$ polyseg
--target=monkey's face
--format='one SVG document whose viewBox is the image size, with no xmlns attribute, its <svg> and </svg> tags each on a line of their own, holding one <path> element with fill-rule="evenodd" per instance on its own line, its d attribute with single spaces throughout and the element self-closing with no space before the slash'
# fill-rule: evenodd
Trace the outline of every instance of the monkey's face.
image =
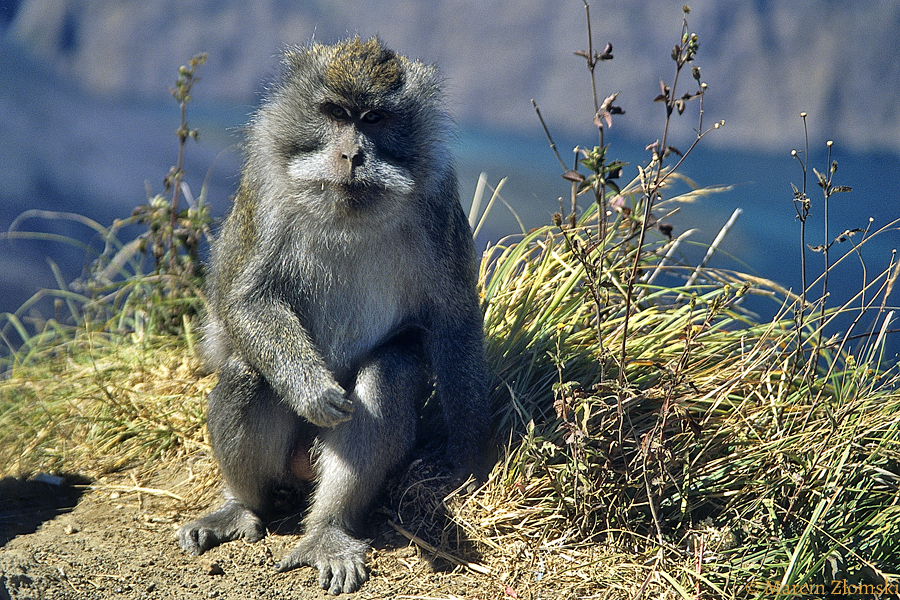
<svg viewBox="0 0 900 600">
<path fill-rule="evenodd" d="M 386 201 L 386 197 L 406 197 L 414 191 L 415 183 L 411 161 L 398 149 L 396 113 L 382 106 L 360 107 L 350 105 L 346 101 L 325 99 L 317 105 L 311 115 L 315 131 L 308 144 L 297 144 L 288 149 L 286 167 L 289 178 L 299 187 L 346 206 L 351 209 L 362 210 Z"/>
<path fill-rule="evenodd" d="M 440 88 L 436 72 L 430 67 L 397 56 L 374 39 L 364 43 L 357 39 L 332 46 L 316 46 L 288 51 L 285 56 L 285 76 L 251 124 L 251 151 L 279 184 L 283 201 L 289 199 L 316 215 L 346 218 L 358 215 L 389 217 L 408 203 L 412 195 L 428 186 L 435 173 L 451 170 L 446 145 L 448 120 L 440 105 Z"/>
</svg>

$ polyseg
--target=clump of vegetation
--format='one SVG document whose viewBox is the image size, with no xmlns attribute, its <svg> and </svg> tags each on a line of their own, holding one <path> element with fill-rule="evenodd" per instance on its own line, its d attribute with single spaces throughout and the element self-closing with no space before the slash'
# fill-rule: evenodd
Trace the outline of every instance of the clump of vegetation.
<svg viewBox="0 0 900 600">
<path fill-rule="evenodd" d="M 183 161 L 187 140 L 198 138 L 198 130 L 190 128 L 186 120 L 186 111 L 193 86 L 199 79 L 196 72 L 206 59 L 206 54 L 199 54 L 179 70 L 179 76 L 170 93 L 180 106 L 181 118 L 177 132 L 178 154 L 176 163 L 164 179 L 165 192 L 150 196 L 146 203 L 136 207 L 130 217 L 116 220 L 109 227 L 77 214 L 28 211 L 20 216 L 5 237 L 44 238 L 62 242 L 85 250 L 93 257 L 83 277 L 67 285 L 60 274 L 54 271 L 60 288 L 38 292 L 14 313 L 3 315 L 0 331 L 8 353 L 3 362 L 19 362 L 31 360 L 31 354 L 64 342 L 84 331 L 136 332 L 142 335 L 190 334 L 191 325 L 203 307 L 201 247 L 209 238 L 211 220 L 204 187 L 196 198 L 184 181 Z M 14 231 L 18 223 L 30 218 L 74 221 L 94 231 L 94 241 L 86 245 L 77 240 L 56 235 Z M 54 299 L 55 314 L 50 319 L 35 318 L 32 309 L 48 295 Z M 135 237 L 122 242 L 122 232 Z M 179 201 L 182 196 L 188 201 L 183 209 Z"/>
<path fill-rule="evenodd" d="M 2 315 L 0 331 L 9 352 L 0 358 L 0 428 L 0 462 L 4 474 L 20 476 L 36 472 L 80 472 L 94 476 L 128 466 L 183 455 L 185 451 L 205 447 L 203 398 L 213 384 L 198 372 L 199 364 L 193 351 L 197 318 L 203 308 L 201 246 L 209 240 L 211 219 L 204 188 L 196 199 L 184 182 L 183 159 L 187 140 L 199 138 L 197 130 L 189 128 L 185 116 L 197 70 L 207 58 L 201 53 L 180 69 L 172 94 L 181 108 L 177 162 L 165 179 L 165 190 L 134 209 L 132 216 L 107 227 L 79 215 L 33 212 L 20 216 L 76 220 L 94 231 L 101 249 L 66 238 L 58 240 L 86 250 L 94 256 L 83 277 L 67 286 L 58 273 L 59 289 L 40 291 L 14 313 Z M 36 320 L 33 309 L 46 295 L 54 298 L 55 316 Z M 132 240 L 123 243 L 120 234 L 137 230 Z M 184 209 L 178 204 L 181 195 L 188 201 Z M 21 237 L 39 237 L 45 234 L 26 233 Z"/>
<path fill-rule="evenodd" d="M 487 484 L 470 496 L 451 495 L 443 502 L 456 527 L 479 551 L 464 557 L 497 593 L 514 598 L 593 597 L 769 598 L 827 594 L 835 581 L 863 593 L 898 582 L 900 547 L 900 391 L 897 367 L 884 361 L 885 343 L 893 317 L 890 298 L 900 269 L 895 263 L 868 280 L 856 299 L 844 306 L 827 306 L 827 272 L 843 259 L 827 260 L 823 273 L 796 296 L 770 281 L 729 270 L 680 263 L 678 249 L 689 237 L 665 224 L 667 215 L 681 203 L 717 190 L 700 188 L 677 194 L 681 165 L 701 139 L 723 123 L 704 128 L 702 104 L 706 89 L 695 61 L 701 45 L 685 17 L 673 52 L 674 76 L 656 98 L 664 112 L 661 138 L 647 146 L 648 157 L 631 180 L 623 181 L 628 166 L 614 159 L 604 133 L 623 112 L 614 93 L 599 101 L 595 69 L 614 58 L 611 44 L 594 52 L 587 2 L 588 50 L 575 53 L 586 60 L 593 92 L 598 145 L 577 149 L 572 169 L 559 161 L 572 193 L 552 224 L 500 242 L 484 254 L 481 279 L 501 457 Z M 202 398 L 213 383 L 198 373 L 191 353 L 193 316 L 201 302 L 195 246 L 209 230 L 203 200 L 178 208 L 180 162 L 171 175 L 169 192 L 131 217 L 149 227 L 137 242 L 111 246 L 97 272 L 121 274 L 116 284 L 90 275 L 84 289 L 107 290 L 83 296 L 61 293 L 63 301 L 77 301 L 78 334 L 29 336 L 14 315 L 7 319 L 26 341 L 0 385 L 0 462 L 8 474 L 76 470 L 92 474 L 209 451 L 204 438 Z M 802 270 L 806 274 L 807 218 L 818 205 L 806 194 L 807 150 L 798 154 L 804 179 L 793 196 L 800 222 Z M 682 152 L 669 137 L 671 120 L 689 115 L 696 106 L 697 134 Z M 771 298 L 778 314 L 764 322 L 741 308 L 751 293 Z M 846 191 L 833 180 L 838 168 L 831 158 L 823 174 L 813 171 L 824 193 L 823 210 L 832 194 Z M 850 329 L 832 335 L 833 319 L 849 313 L 854 316 Z M 138 270 L 136 256 L 151 253 L 154 271 Z M 186 68 L 184 107 L 197 63 Z M 182 115 L 180 150 L 191 135 Z M 689 68 L 693 82 L 689 92 L 680 91 Z M 445 559 L 465 550 L 438 548 Z M 816 252 L 837 252 L 831 241 Z"/>
<path fill-rule="evenodd" d="M 615 105 L 616 93 L 595 105 L 600 146 L 576 149 L 577 165 L 569 170 L 560 157 L 564 180 L 571 181 L 571 213 L 556 215 L 554 224 L 492 248 L 483 266 L 490 361 L 496 366 L 499 415 L 509 439 L 504 460 L 482 492 L 455 507 L 457 522 L 481 543 L 498 579 L 521 595 L 528 589 L 581 597 L 605 588 L 611 598 L 666 594 L 682 597 L 776 597 L 840 581 L 848 585 L 887 585 L 900 569 L 900 531 L 896 522 L 900 440 L 895 413 L 900 404 L 897 368 L 882 361 L 891 317 L 889 297 L 899 270 L 893 264 L 875 277 L 852 305 L 826 308 L 828 261 L 816 285 L 824 287 L 818 304 L 810 304 L 808 290 L 797 297 L 771 282 L 744 274 L 678 263 L 676 249 L 688 234 L 673 237 L 664 215 L 678 204 L 710 189 L 672 195 L 681 165 L 702 138 L 725 123 L 704 129 L 702 101 L 707 89 L 694 62 L 700 41 L 688 28 L 686 8 L 680 39 L 673 49 L 674 76 L 655 100 L 664 106 L 664 131 L 630 184 L 618 183 L 627 166 L 612 159 L 603 132 L 623 110 Z M 682 153 L 669 138 L 670 121 L 685 113 L 691 102 L 698 102 L 696 136 Z M 740 308 L 748 293 L 769 296 L 781 306 L 772 321 L 762 322 Z M 869 327 L 855 353 L 848 352 L 852 329 L 832 338 L 825 334 L 835 316 L 853 313 L 853 327 Z M 825 175 L 814 172 L 824 193 L 825 222 L 829 195 L 850 190 L 832 182 L 837 165 L 832 160 Z M 601 54 L 584 50 L 594 90 L 596 64 L 613 59 L 610 43 Z M 681 73 L 689 68 L 697 87 L 686 94 L 677 89 Z M 811 206 L 804 185 L 793 198 L 808 216 Z M 589 196 L 592 204 L 579 215 L 578 197 Z M 827 255 L 834 243 L 812 248 Z"/>
</svg>

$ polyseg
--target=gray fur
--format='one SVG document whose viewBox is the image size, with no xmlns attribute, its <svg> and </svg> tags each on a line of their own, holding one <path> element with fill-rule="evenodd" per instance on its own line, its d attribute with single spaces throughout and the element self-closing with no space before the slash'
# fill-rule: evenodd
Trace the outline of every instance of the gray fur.
<svg viewBox="0 0 900 600">
<path fill-rule="evenodd" d="M 355 536 L 387 474 L 401 464 L 416 440 L 417 409 L 435 386 L 444 419 L 447 459 L 459 475 L 483 476 L 489 421 L 486 393 L 482 319 L 476 287 L 477 265 L 472 235 L 460 205 L 449 149 L 450 121 L 443 108 L 439 77 L 434 68 L 395 55 L 378 41 L 353 39 L 333 46 L 313 45 L 286 51 L 283 76 L 248 127 L 245 169 L 234 205 L 212 247 L 208 285 L 208 316 L 203 353 L 220 378 L 210 397 L 208 425 L 214 452 L 228 484 L 224 507 L 178 530 L 179 545 L 195 555 L 232 538 L 255 541 L 263 537 L 275 487 L 301 486 L 302 473 L 311 468 L 316 481 L 300 544 L 278 565 L 279 572 L 306 564 L 318 568 L 320 585 L 334 594 L 355 591 L 366 580 L 365 543 Z"/>
</svg>

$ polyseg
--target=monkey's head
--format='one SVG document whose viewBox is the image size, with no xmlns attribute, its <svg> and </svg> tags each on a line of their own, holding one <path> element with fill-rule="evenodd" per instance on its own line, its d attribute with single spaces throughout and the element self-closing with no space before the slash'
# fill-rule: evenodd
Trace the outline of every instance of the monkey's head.
<svg viewBox="0 0 900 600">
<path fill-rule="evenodd" d="M 332 45 L 312 45 L 287 49 L 283 57 L 283 74 L 250 124 L 248 140 L 248 166 L 245 176 L 254 178 L 262 199 L 276 197 L 278 202 L 296 207 L 298 211 L 329 220 L 378 215 L 389 216 L 416 195 L 429 194 L 429 188 L 445 185 L 453 173 L 448 148 L 450 121 L 442 106 L 441 80 L 435 68 L 397 55 L 375 38 L 362 42 L 358 37 Z"/>
</svg>

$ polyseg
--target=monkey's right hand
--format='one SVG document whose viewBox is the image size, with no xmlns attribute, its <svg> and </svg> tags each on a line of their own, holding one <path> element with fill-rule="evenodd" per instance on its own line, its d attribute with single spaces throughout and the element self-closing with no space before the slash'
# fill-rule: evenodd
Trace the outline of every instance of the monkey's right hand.
<svg viewBox="0 0 900 600">
<path fill-rule="evenodd" d="M 324 385 L 317 389 L 311 390 L 297 403 L 296 410 L 301 416 L 314 425 L 326 428 L 330 428 L 350 419 L 354 408 L 352 400 L 347 395 L 343 388 L 334 382 L 329 385 Z"/>
</svg>

